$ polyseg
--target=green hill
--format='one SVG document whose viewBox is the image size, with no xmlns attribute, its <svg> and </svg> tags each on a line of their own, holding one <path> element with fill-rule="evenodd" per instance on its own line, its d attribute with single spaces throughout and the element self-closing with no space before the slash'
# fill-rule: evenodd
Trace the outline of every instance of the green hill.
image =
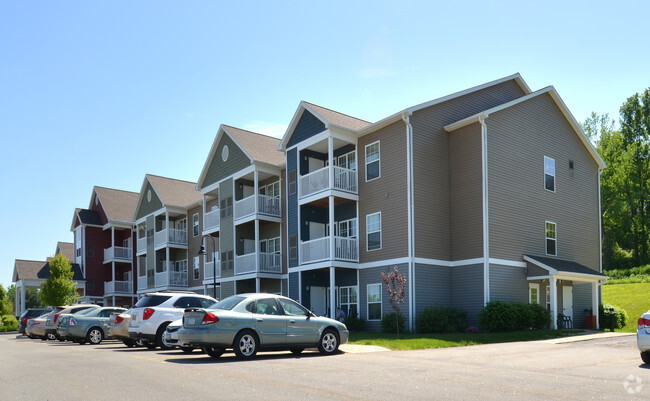
<svg viewBox="0 0 650 401">
<path fill-rule="evenodd" d="M 602 292 L 603 302 L 624 308 L 628 315 L 628 320 L 626 325 L 622 331 L 636 332 L 638 318 L 644 313 L 650 309 L 650 283 L 633 283 L 631 284 L 608 284 L 602 286 Z"/>
</svg>

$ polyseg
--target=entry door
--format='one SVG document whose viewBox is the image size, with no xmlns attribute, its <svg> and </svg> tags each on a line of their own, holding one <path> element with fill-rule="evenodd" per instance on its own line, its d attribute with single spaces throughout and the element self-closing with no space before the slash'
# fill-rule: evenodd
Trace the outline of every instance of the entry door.
<svg viewBox="0 0 650 401">
<path fill-rule="evenodd" d="M 310 303 L 312 312 L 319 316 L 325 316 L 327 312 L 327 287 L 322 287 L 310 286 Z"/>
<path fill-rule="evenodd" d="M 570 317 L 573 322 L 573 303 L 572 286 L 564 286 L 562 291 L 563 295 L 562 313 L 566 316 Z"/>
</svg>

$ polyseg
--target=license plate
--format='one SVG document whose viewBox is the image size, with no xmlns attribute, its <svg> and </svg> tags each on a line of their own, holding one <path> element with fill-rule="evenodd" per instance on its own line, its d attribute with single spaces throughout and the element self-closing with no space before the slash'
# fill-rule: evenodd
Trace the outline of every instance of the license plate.
<svg viewBox="0 0 650 401">
<path fill-rule="evenodd" d="M 196 318 L 186 318 L 186 324 L 189 326 L 191 326 L 195 325 L 196 321 Z"/>
</svg>

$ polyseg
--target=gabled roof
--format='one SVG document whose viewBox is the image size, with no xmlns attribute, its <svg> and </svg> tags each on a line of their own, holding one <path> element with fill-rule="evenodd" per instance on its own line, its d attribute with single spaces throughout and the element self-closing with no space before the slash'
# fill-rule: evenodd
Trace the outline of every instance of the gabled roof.
<svg viewBox="0 0 650 401">
<path fill-rule="evenodd" d="M 13 281 L 16 282 L 22 279 L 38 279 L 45 280 L 50 277 L 49 262 L 43 261 L 36 261 L 15 259 Z M 78 281 L 83 281 L 85 280 L 80 267 L 77 263 L 71 263 L 73 274 L 73 280 Z"/>
<path fill-rule="evenodd" d="M 285 154 L 277 149 L 281 139 L 222 124 L 219 128 L 211 147 L 196 185 L 196 189 L 201 190 L 200 185 L 204 180 L 214 158 L 219 144 L 223 135 L 228 135 L 239 147 L 246 155 L 250 159 L 251 163 L 260 162 L 270 164 L 281 169 L 286 163 Z"/>
<path fill-rule="evenodd" d="M 284 151 L 300 119 L 305 111 L 309 112 L 313 115 L 325 125 L 325 129 L 329 129 L 331 126 L 338 127 L 351 132 L 356 132 L 372 124 L 370 122 L 354 117 L 304 101 L 301 101 L 283 137 L 279 146 L 279 150 Z"/>
<path fill-rule="evenodd" d="M 101 218 L 98 212 L 94 210 L 90 210 L 86 209 L 76 208 L 75 211 L 75 215 L 73 219 L 73 224 L 72 229 L 74 229 L 75 218 L 80 224 L 85 225 L 89 225 L 102 227 L 103 225 Z"/>
<path fill-rule="evenodd" d="M 478 122 L 480 118 L 488 118 L 490 114 L 495 113 L 529 100 L 538 96 L 548 93 L 562 113 L 586 148 L 601 169 L 607 168 L 605 163 L 582 130 L 579 124 L 567 107 L 553 86 L 549 86 L 545 88 L 481 112 L 451 124 L 445 126 L 444 128 L 448 133 L 467 125 Z"/>
<path fill-rule="evenodd" d="M 139 193 L 96 186 L 93 189 L 93 194 L 89 208 L 92 208 L 92 203 L 95 196 L 98 198 L 109 221 L 113 221 L 130 222 L 132 218 L 138 198 Z"/>
<path fill-rule="evenodd" d="M 65 242 L 58 242 L 55 254 L 61 253 L 64 256 L 69 260 L 73 260 L 74 258 L 74 245 L 73 243 Z"/>
<path fill-rule="evenodd" d="M 132 221 L 137 220 L 136 215 L 140 207 L 142 202 L 146 197 L 145 189 L 149 182 L 153 190 L 162 203 L 162 207 L 175 207 L 183 209 L 188 209 L 201 201 L 202 197 L 201 193 L 195 190 L 196 183 L 187 181 L 158 176 L 146 173 L 136 205 L 133 211 Z"/>
<path fill-rule="evenodd" d="M 259 161 L 274 165 L 279 167 L 284 165 L 286 161 L 284 154 L 277 149 L 281 139 L 273 137 L 249 131 L 226 125 L 221 126 L 230 136 L 251 158 L 254 162 Z"/>
<path fill-rule="evenodd" d="M 607 278 L 608 276 L 575 262 L 559 259 L 529 255 L 524 255 L 524 260 L 549 272 L 550 275 L 555 275 L 561 273 L 567 273 L 583 275 L 597 276 L 603 278 Z"/>
</svg>

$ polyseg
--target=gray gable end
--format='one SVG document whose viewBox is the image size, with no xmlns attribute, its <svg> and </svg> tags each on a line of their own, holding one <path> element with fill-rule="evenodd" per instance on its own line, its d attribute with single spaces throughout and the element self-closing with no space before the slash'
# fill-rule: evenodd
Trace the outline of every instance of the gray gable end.
<svg viewBox="0 0 650 401">
<path fill-rule="evenodd" d="M 162 208 L 163 204 L 157 195 L 150 182 L 148 181 L 141 195 L 141 201 L 136 215 L 136 219 L 139 219 L 152 213 Z"/>
<path fill-rule="evenodd" d="M 312 114 L 305 110 L 302 115 L 295 128 L 287 145 L 287 147 L 291 147 L 325 130 L 326 129 L 324 123 Z"/>
<path fill-rule="evenodd" d="M 211 161 L 205 177 L 201 185 L 202 189 L 220 181 L 225 178 L 243 169 L 251 164 L 251 160 L 246 154 L 227 134 L 223 134 L 217 145 L 217 148 Z M 228 158 L 223 162 L 223 150 L 226 145 L 228 148 Z"/>
</svg>

